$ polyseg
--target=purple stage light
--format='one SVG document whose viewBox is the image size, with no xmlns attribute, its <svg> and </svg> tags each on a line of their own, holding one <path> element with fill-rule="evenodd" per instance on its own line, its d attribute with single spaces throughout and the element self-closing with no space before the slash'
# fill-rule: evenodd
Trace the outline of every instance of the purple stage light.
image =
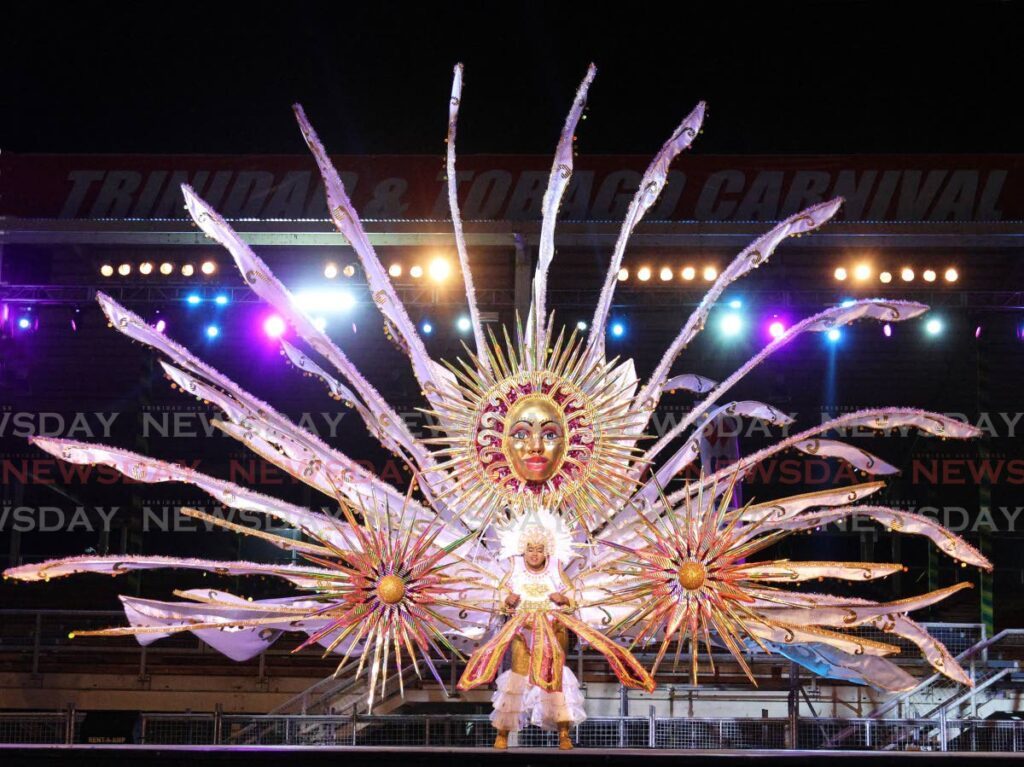
<svg viewBox="0 0 1024 767">
<path fill-rule="evenodd" d="M 779 320 L 775 320 L 770 323 L 768 330 L 769 334 L 772 338 L 778 338 L 784 334 L 786 329 L 785 324 Z"/>
<path fill-rule="evenodd" d="M 27 317 L 21 317 L 18 321 L 18 325 L 19 329 L 26 330 L 31 327 L 31 320 Z"/>
<path fill-rule="evenodd" d="M 886 323 L 883 327 L 883 333 L 887 338 L 892 336 L 892 328 L 890 324 Z"/>
<path fill-rule="evenodd" d="M 982 331 L 982 326 L 978 325 L 976 328 L 974 335 L 976 339 L 980 338 Z"/>
<path fill-rule="evenodd" d="M 286 323 L 280 315 L 275 314 L 270 316 L 264 321 L 263 328 L 265 333 L 271 338 L 280 338 L 284 333 L 286 329 Z"/>
<path fill-rule="evenodd" d="M 164 319 L 159 319 L 155 324 L 155 328 L 157 332 L 162 333 L 166 330 L 166 323 Z"/>
</svg>

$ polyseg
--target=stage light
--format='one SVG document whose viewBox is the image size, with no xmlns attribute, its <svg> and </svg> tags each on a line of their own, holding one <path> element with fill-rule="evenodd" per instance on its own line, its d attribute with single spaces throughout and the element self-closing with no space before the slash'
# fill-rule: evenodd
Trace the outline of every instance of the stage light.
<svg viewBox="0 0 1024 767">
<path fill-rule="evenodd" d="M 620 281 L 626 281 L 629 277 L 629 270 L 626 268 L 619 268 L 617 275 L 617 279 Z"/>
<path fill-rule="evenodd" d="M 432 333 L 433 329 L 432 324 L 428 321 L 424 321 L 421 325 L 421 329 L 424 335 L 429 335 Z"/>
<path fill-rule="evenodd" d="M 724 315 L 720 321 L 720 329 L 723 334 L 728 337 L 733 337 L 740 334 L 744 326 L 743 317 L 739 314 L 731 312 Z"/>
<path fill-rule="evenodd" d="M 417 279 L 421 278 L 423 275 L 423 267 L 417 264 L 411 267 L 409 273 L 412 278 Z"/>
<path fill-rule="evenodd" d="M 400 277 L 402 274 L 402 267 L 399 263 L 394 263 L 389 266 L 388 273 L 391 277 Z"/>
<path fill-rule="evenodd" d="M 139 267 L 140 273 L 144 275 L 148 275 L 152 273 L 154 267 L 151 262 L 143 262 Z"/>
<path fill-rule="evenodd" d="M 349 264 L 343 268 L 342 273 L 344 277 L 349 278 L 353 277 L 355 274 L 355 265 Z"/>
<path fill-rule="evenodd" d="M 706 266 L 703 271 L 703 276 L 704 280 L 710 282 L 715 280 L 718 275 L 718 271 L 716 267 L 712 266 Z"/>
<path fill-rule="evenodd" d="M 439 257 L 432 259 L 428 267 L 428 274 L 432 280 L 439 283 L 445 281 L 449 276 L 451 272 L 451 266 L 447 259 Z"/>
<path fill-rule="evenodd" d="M 982 333 L 982 326 L 978 325 L 975 330 L 975 334 L 974 334 L 976 339 L 980 338 L 980 337 Z"/>
<path fill-rule="evenodd" d="M 884 336 L 888 338 L 892 336 L 892 328 L 889 323 L 885 323 L 883 327 L 883 332 Z"/>
<path fill-rule="evenodd" d="M 219 306 L 225 306 L 229 301 L 227 294 L 218 294 L 214 299 L 215 304 Z"/>
<path fill-rule="evenodd" d="M 944 326 L 941 320 L 937 318 L 932 318 L 927 321 L 925 327 L 927 333 L 932 336 L 939 335 L 942 331 Z"/>
<path fill-rule="evenodd" d="M 191 264 L 184 264 L 181 269 L 181 274 L 186 277 L 191 277 L 194 273 L 194 266 Z"/>
<path fill-rule="evenodd" d="M 947 282 L 956 282 L 959 276 L 958 271 L 954 268 L 949 268 L 944 272 L 944 277 Z"/>
<path fill-rule="evenodd" d="M 18 325 L 19 329 L 26 330 L 31 327 L 31 320 L 27 317 L 21 317 L 18 321 Z"/>
<path fill-rule="evenodd" d="M 212 261 L 204 261 L 201 266 L 201 270 L 204 275 L 213 275 L 216 271 L 216 263 Z"/>
<path fill-rule="evenodd" d="M 934 282 L 937 276 L 935 271 L 931 269 L 926 269 L 922 275 L 923 279 L 927 282 Z"/>
<path fill-rule="evenodd" d="M 879 274 L 879 279 L 882 283 L 887 284 L 892 281 L 892 275 L 889 271 L 884 271 Z"/>
<path fill-rule="evenodd" d="M 263 322 L 263 329 L 267 336 L 271 338 L 280 338 L 284 333 L 286 329 L 286 324 L 284 320 L 280 315 L 272 314 Z"/>
<path fill-rule="evenodd" d="M 786 329 L 784 323 L 778 320 L 774 320 L 769 326 L 769 335 L 773 338 L 778 338 L 784 334 Z"/>
<path fill-rule="evenodd" d="M 854 278 L 859 281 L 866 281 L 871 277 L 872 271 L 870 264 L 861 264 L 857 265 L 854 269 Z"/>
<path fill-rule="evenodd" d="M 299 291 L 295 296 L 296 304 L 308 315 L 324 315 L 344 313 L 353 309 L 357 303 L 355 297 L 348 289 L 330 288 Z"/>
<path fill-rule="evenodd" d="M 847 270 L 843 267 L 839 267 L 835 269 L 834 278 L 838 281 L 845 281 L 848 275 Z"/>
<path fill-rule="evenodd" d="M 338 268 L 336 264 L 332 262 L 330 262 L 325 265 L 324 270 L 324 277 L 328 279 L 335 279 L 338 275 Z"/>
<path fill-rule="evenodd" d="M 163 333 L 166 328 L 166 323 L 164 319 L 159 319 L 155 324 L 155 330 L 159 333 Z"/>
<path fill-rule="evenodd" d="M 841 302 L 840 307 L 847 308 L 854 305 L 857 302 L 853 299 L 845 299 Z"/>
<path fill-rule="evenodd" d="M 906 267 L 901 270 L 901 279 L 906 282 L 910 282 L 914 280 L 915 274 L 913 270 L 908 267 Z"/>
<path fill-rule="evenodd" d="M 841 331 L 837 328 L 833 328 L 826 332 L 827 341 L 834 343 L 839 341 L 841 337 Z"/>
<path fill-rule="evenodd" d="M 327 327 L 327 321 L 325 317 L 319 316 L 312 319 L 312 323 L 316 329 L 320 332 L 325 332 Z"/>
<path fill-rule="evenodd" d="M 190 305 L 197 305 L 201 303 L 202 299 L 197 293 L 192 293 L 187 295 L 185 301 Z"/>
<path fill-rule="evenodd" d="M 216 325 L 209 325 L 206 329 L 206 333 L 207 337 L 212 339 L 218 337 L 220 333 L 220 328 Z"/>
<path fill-rule="evenodd" d="M 584 331 L 588 329 L 588 325 L 585 321 L 579 320 L 576 325 L 577 330 Z"/>
<path fill-rule="evenodd" d="M 621 338 L 625 332 L 625 327 L 623 323 L 618 321 L 611 323 L 610 329 L 611 335 L 617 338 Z"/>
<path fill-rule="evenodd" d="M 673 277 L 673 272 L 671 268 L 667 267 L 662 267 L 659 273 L 659 276 L 662 281 L 670 281 Z"/>
<path fill-rule="evenodd" d="M 682 270 L 681 274 L 682 278 L 686 281 L 691 281 L 695 278 L 696 274 L 695 268 L 691 266 L 687 266 Z"/>
<path fill-rule="evenodd" d="M 126 276 L 130 275 L 132 269 L 131 265 L 127 263 L 124 263 L 118 266 L 118 274 L 122 276 Z"/>
<path fill-rule="evenodd" d="M 637 272 L 637 278 L 641 281 L 645 282 L 649 280 L 651 276 L 651 269 L 645 266 L 640 268 Z"/>
<path fill-rule="evenodd" d="M 742 306 L 742 301 L 739 299 L 733 299 L 728 302 L 728 306 L 733 309 L 740 309 Z"/>
<path fill-rule="evenodd" d="M 458 330 L 462 333 L 468 332 L 471 328 L 471 322 L 469 318 L 465 316 L 460 316 L 456 322 L 456 326 Z"/>
<path fill-rule="evenodd" d="M 103 277 L 110 277 L 114 274 L 114 270 L 113 265 L 105 264 L 100 267 L 100 272 Z"/>
<path fill-rule="evenodd" d="M 168 262 L 163 262 L 160 267 L 160 273 L 165 276 L 173 273 L 174 267 L 172 263 Z"/>
</svg>

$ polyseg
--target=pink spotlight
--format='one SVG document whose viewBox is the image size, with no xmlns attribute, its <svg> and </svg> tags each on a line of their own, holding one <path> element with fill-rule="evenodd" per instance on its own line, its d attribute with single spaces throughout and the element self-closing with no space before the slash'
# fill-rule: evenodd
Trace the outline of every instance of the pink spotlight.
<svg viewBox="0 0 1024 767">
<path fill-rule="evenodd" d="M 890 324 L 886 323 L 883 327 L 883 333 L 887 338 L 892 336 L 892 328 Z"/>
<path fill-rule="evenodd" d="M 979 325 L 976 328 L 975 333 L 974 335 L 976 339 L 980 338 L 980 337 L 982 333 L 982 327 L 983 326 Z"/>
<path fill-rule="evenodd" d="M 272 338 L 280 338 L 284 333 L 286 329 L 285 322 L 281 316 L 275 314 L 268 317 L 265 321 L 263 327 L 266 334 Z"/>
<path fill-rule="evenodd" d="M 776 320 L 771 323 L 769 327 L 769 333 L 772 338 L 778 338 L 785 333 L 786 328 L 783 322 Z"/>
<path fill-rule="evenodd" d="M 166 330 L 166 324 L 165 320 L 161 319 L 155 323 L 155 328 L 157 332 L 162 333 Z"/>
</svg>

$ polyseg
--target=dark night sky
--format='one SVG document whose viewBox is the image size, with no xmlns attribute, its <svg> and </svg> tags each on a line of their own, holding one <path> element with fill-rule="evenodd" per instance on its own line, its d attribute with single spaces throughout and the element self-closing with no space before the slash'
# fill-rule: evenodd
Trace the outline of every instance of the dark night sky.
<svg viewBox="0 0 1024 767">
<path fill-rule="evenodd" d="M 346 10 L 350 3 L 176 3 L 127 5 L 86 3 L 74 7 L 33 2 L 31 11 L 6 9 L 0 33 L 3 84 L 0 90 L 0 149 L 17 152 L 305 153 L 288 106 L 302 100 L 332 153 L 441 153 L 452 64 L 460 59 L 468 66 L 459 140 L 462 152 L 550 152 L 578 81 L 591 59 L 600 66 L 579 146 L 590 153 L 652 153 L 699 98 L 708 99 L 711 112 L 698 150 L 705 153 L 1024 152 L 1022 8 L 1009 2 L 910 5 L 896 2 L 741 3 L 675 3 L 661 11 L 620 18 L 641 3 L 604 4 L 509 3 L 481 12 L 482 4 L 435 3 L 376 3 L 373 10 Z"/>
</svg>

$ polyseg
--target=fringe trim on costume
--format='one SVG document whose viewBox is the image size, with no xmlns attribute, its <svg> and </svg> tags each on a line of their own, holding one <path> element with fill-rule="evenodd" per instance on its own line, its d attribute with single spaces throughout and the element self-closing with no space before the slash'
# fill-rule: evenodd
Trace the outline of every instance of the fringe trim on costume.
<svg viewBox="0 0 1024 767">
<path fill-rule="evenodd" d="M 495 729 L 516 732 L 524 728 L 528 723 L 526 699 L 530 686 L 528 677 L 509 670 L 500 674 L 496 680 L 497 691 L 493 694 L 492 699 L 494 709 L 489 717 Z"/>
<path fill-rule="evenodd" d="M 567 721 L 574 725 L 581 723 L 586 719 L 585 700 L 580 690 L 578 680 L 568 667 L 563 667 L 562 691 L 557 693 L 546 693 L 537 687 L 531 686 L 526 696 L 525 707 L 530 713 L 530 722 L 541 729 L 554 731 L 558 730 L 558 723 Z"/>
</svg>

